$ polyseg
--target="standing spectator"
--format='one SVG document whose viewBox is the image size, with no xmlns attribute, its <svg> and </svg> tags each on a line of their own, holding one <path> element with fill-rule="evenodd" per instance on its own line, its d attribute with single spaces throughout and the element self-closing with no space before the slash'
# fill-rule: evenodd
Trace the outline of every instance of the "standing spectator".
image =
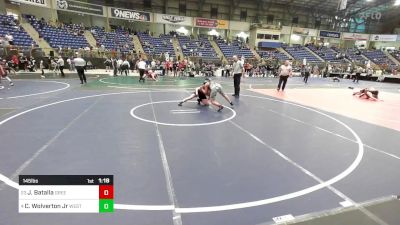
<svg viewBox="0 0 400 225">
<path fill-rule="evenodd" d="M 85 73 L 86 61 L 82 58 L 79 56 L 73 60 L 79 77 L 81 82 L 80 84 L 87 83 Z"/>
<path fill-rule="evenodd" d="M 108 58 L 104 61 L 105 67 L 106 67 L 105 72 L 108 72 L 110 69 L 112 65 L 111 59 L 109 58 Z"/>
<path fill-rule="evenodd" d="M 4 87 L 1 83 L 2 75 L 2 74 L 6 73 L 6 71 L 3 67 L 1 63 L 0 64 L 0 90 L 5 88 Z"/>
<path fill-rule="evenodd" d="M 165 76 L 166 69 L 167 65 L 166 66 L 167 62 L 165 61 L 161 61 L 161 65 L 160 65 L 162 69 L 162 76 Z"/>
<path fill-rule="evenodd" d="M 315 65 L 313 69 L 313 74 L 315 77 L 319 77 L 320 73 L 320 71 L 318 65 Z"/>
<path fill-rule="evenodd" d="M 309 64 L 304 66 L 303 65 L 302 72 L 304 75 L 304 80 L 303 78 L 304 83 L 305 83 L 307 84 L 309 76 L 310 76 L 311 67 Z"/>
<path fill-rule="evenodd" d="M 8 32 L 6 36 L 5 34 L 5 38 L 7 42 L 8 40 L 9 45 L 13 46 L 14 44 L 14 37 Z"/>
<path fill-rule="evenodd" d="M 68 57 L 66 61 L 70 71 L 72 71 L 71 59 L 69 58 Z"/>
<path fill-rule="evenodd" d="M 279 79 L 278 88 L 277 86 L 277 91 L 280 91 L 281 87 L 282 83 L 283 84 L 282 89 L 283 92 L 284 90 L 289 76 L 292 76 L 292 68 L 289 61 L 287 59 L 284 64 L 280 66 L 278 73 Z"/>
<path fill-rule="evenodd" d="M 45 78 L 44 73 L 44 67 L 45 69 L 44 65 L 44 61 L 42 60 L 41 59 L 39 66 L 40 71 L 41 69 L 41 78 Z"/>
<path fill-rule="evenodd" d="M 245 75 L 249 75 L 250 68 L 250 64 L 247 62 L 248 63 L 244 63 L 244 71 Z"/>
<path fill-rule="evenodd" d="M 36 61 L 34 57 L 31 57 L 30 62 L 31 66 L 32 66 L 34 71 L 38 70 L 37 69 L 36 65 Z"/>
<path fill-rule="evenodd" d="M 35 72 L 36 69 L 35 66 L 36 68 L 35 64 L 35 60 L 32 56 L 28 62 L 28 66 L 27 67 L 29 72 Z"/>
<path fill-rule="evenodd" d="M 26 62 L 27 60 L 25 56 L 21 55 L 19 58 L 19 65 L 18 69 L 24 69 L 25 72 L 26 70 Z"/>
<path fill-rule="evenodd" d="M 71 56 L 70 59 L 70 69 L 71 71 L 75 71 L 75 65 L 74 60 Z"/>
<path fill-rule="evenodd" d="M 113 71 L 113 76 L 116 77 L 118 72 L 118 64 L 116 58 L 111 58 L 111 63 Z"/>
<path fill-rule="evenodd" d="M 121 65 L 121 76 L 124 71 L 125 73 L 125 74 L 127 77 L 129 72 L 130 66 L 130 64 L 128 60 L 126 58 Z"/>
<path fill-rule="evenodd" d="M 169 62 L 169 58 L 166 62 L 166 66 L 167 76 L 171 75 L 170 74 L 171 71 L 172 73 L 172 64 L 170 60 Z"/>
<path fill-rule="evenodd" d="M 226 77 L 230 77 L 230 72 L 231 66 L 228 62 L 225 66 L 225 75 Z"/>
<path fill-rule="evenodd" d="M 178 62 L 173 62 L 173 65 L 172 63 L 174 77 L 178 76 L 177 75 L 178 66 Z"/>
<path fill-rule="evenodd" d="M 135 69 L 136 61 L 137 61 L 135 57 L 133 56 L 131 60 L 131 64 L 130 62 L 131 68 L 130 68 L 132 71 L 132 73 L 136 72 L 134 71 Z"/>
<path fill-rule="evenodd" d="M 4 69 L 5 69 L 7 70 L 10 75 L 12 71 L 14 75 L 16 74 L 14 62 L 11 60 L 10 60 L 4 65 Z"/>
<path fill-rule="evenodd" d="M 59 67 L 57 63 L 57 59 L 55 57 L 54 59 L 50 59 L 50 63 L 51 67 L 52 68 L 55 75 L 58 76 Z"/>
<path fill-rule="evenodd" d="M 120 57 L 117 61 L 117 66 L 118 70 L 122 76 L 121 64 L 122 66 L 123 61 Z"/>
</svg>

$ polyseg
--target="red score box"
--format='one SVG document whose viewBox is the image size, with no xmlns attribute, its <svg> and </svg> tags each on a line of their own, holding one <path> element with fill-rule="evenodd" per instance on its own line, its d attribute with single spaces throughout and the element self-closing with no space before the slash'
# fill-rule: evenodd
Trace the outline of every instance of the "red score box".
<svg viewBox="0 0 400 225">
<path fill-rule="evenodd" d="M 113 199 L 114 197 L 113 185 L 100 185 L 99 188 L 99 199 Z"/>
</svg>

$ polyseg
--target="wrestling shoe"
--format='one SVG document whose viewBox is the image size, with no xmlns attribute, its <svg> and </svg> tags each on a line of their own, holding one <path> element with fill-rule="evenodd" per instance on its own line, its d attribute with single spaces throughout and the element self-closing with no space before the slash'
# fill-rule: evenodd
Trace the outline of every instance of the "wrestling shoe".
<svg viewBox="0 0 400 225">
<path fill-rule="evenodd" d="M 233 102 L 230 102 L 230 105 L 233 106 L 234 106 Z"/>
<path fill-rule="evenodd" d="M 217 111 L 220 112 L 222 111 L 224 107 L 221 105 Z"/>
<path fill-rule="evenodd" d="M 183 104 L 183 102 L 179 102 L 178 105 L 178 106 L 182 106 Z"/>
<path fill-rule="evenodd" d="M 201 100 L 199 99 L 197 99 L 198 106 L 199 105 L 201 104 Z"/>
</svg>

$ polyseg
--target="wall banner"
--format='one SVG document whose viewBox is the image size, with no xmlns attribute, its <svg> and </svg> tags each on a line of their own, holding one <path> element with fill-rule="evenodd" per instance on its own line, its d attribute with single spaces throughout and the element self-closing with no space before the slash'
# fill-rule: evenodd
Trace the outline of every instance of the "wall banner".
<svg viewBox="0 0 400 225">
<path fill-rule="evenodd" d="M 180 16 L 175 15 L 159 14 L 158 13 L 154 15 L 154 22 L 157 23 L 170 24 L 186 26 L 191 26 L 193 25 L 193 21 L 192 17 Z"/>
<path fill-rule="evenodd" d="M 210 19 L 202 18 L 195 18 L 194 26 L 199 27 L 213 28 L 222 29 L 229 29 L 229 21 L 225 20 Z"/>
<path fill-rule="evenodd" d="M 341 36 L 341 33 L 340 32 L 326 31 L 320 31 L 320 37 L 333 38 L 338 38 L 338 40 Z"/>
<path fill-rule="evenodd" d="M 16 4 L 14 3 L 18 4 L 23 3 L 21 4 L 26 4 L 42 7 L 47 7 L 47 8 L 49 7 L 47 1 L 48 0 L 9 0 L 8 2 L 12 3 L 10 4 Z"/>
<path fill-rule="evenodd" d="M 382 41 L 393 42 L 397 41 L 397 35 L 384 35 L 376 34 L 372 34 L 370 38 L 370 41 Z"/>
<path fill-rule="evenodd" d="M 104 14 L 104 7 L 100 5 L 91 4 L 83 2 L 74 1 L 70 0 L 57 0 L 56 2 L 56 6 L 57 10 L 67 11 L 85 14 L 87 14 L 99 16 L 103 16 Z"/>
<path fill-rule="evenodd" d="M 110 7 L 110 14 L 112 18 L 124 19 L 129 20 L 133 20 L 147 22 L 151 22 L 151 14 L 152 13 L 133 10 Z"/>
</svg>

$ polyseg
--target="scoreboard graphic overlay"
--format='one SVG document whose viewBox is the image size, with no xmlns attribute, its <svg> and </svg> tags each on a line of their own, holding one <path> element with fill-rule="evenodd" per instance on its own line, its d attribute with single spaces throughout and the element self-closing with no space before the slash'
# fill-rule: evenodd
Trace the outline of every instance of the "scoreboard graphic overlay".
<svg viewBox="0 0 400 225">
<path fill-rule="evenodd" d="M 114 198 L 113 175 L 19 175 L 19 212 L 22 213 L 107 213 L 114 212 Z"/>
</svg>

